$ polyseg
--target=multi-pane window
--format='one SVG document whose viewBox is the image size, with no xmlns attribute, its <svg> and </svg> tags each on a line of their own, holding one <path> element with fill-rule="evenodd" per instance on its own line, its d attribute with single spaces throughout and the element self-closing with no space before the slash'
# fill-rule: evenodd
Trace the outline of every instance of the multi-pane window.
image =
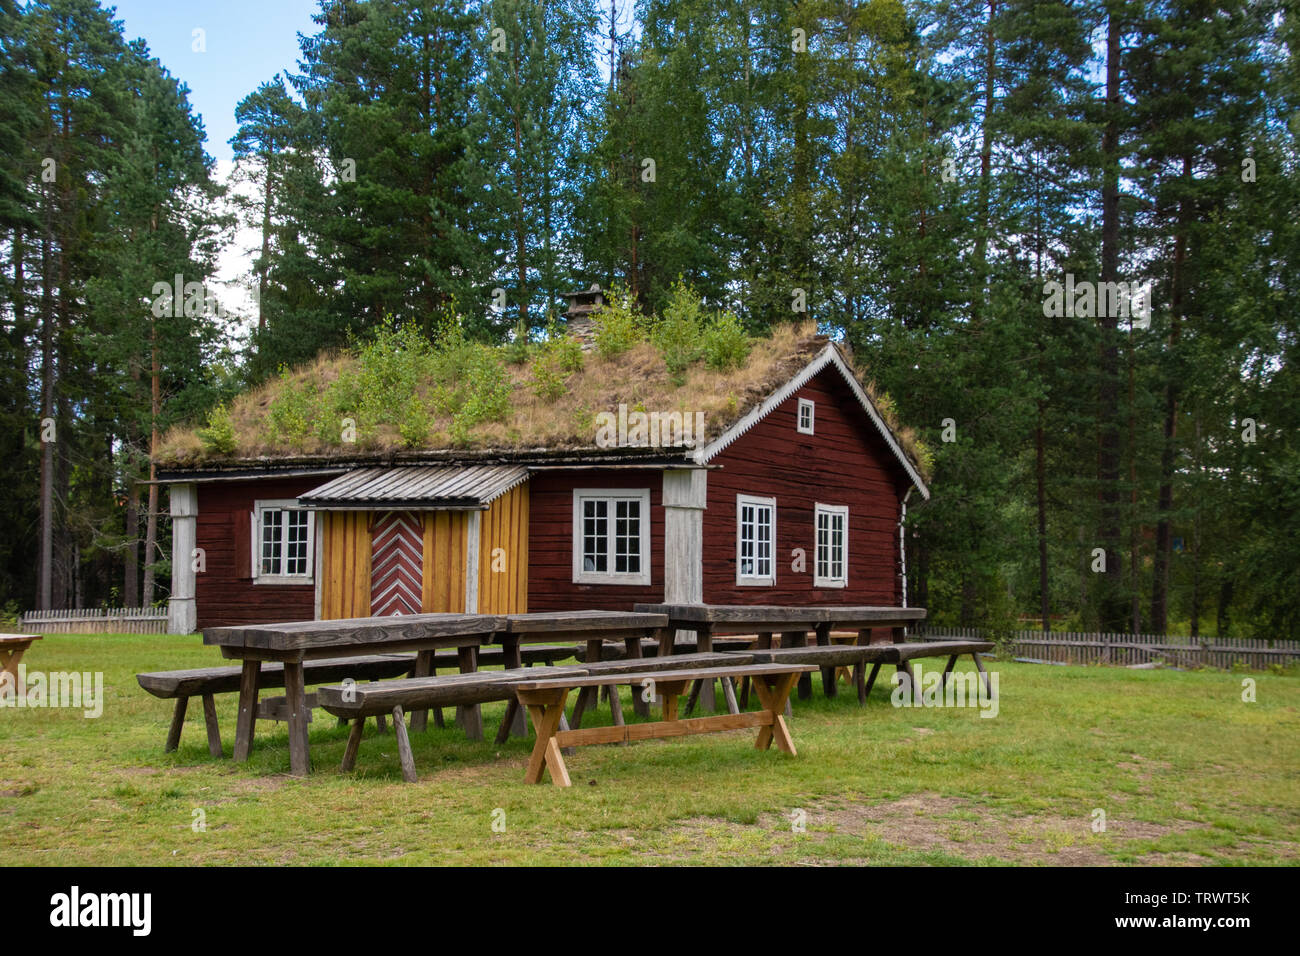
<svg viewBox="0 0 1300 956">
<path fill-rule="evenodd" d="M 574 527 L 574 578 L 575 582 L 649 584 L 649 491 L 612 492 L 580 490 L 575 492 Z"/>
<path fill-rule="evenodd" d="M 848 507 L 817 504 L 815 511 L 816 534 L 815 573 L 815 587 L 844 587 L 847 581 L 847 529 Z"/>
<path fill-rule="evenodd" d="M 814 434 L 815 403 L 807 399 L 799 399 L 797 409 L 797 431 L 806 434 Z"/>
<path fill-rule="evenodd" d="M 774 552 L 776 509 L 775 499 L 737 495 L 737 585 L 770 585 L 775 583 Z"/>
<path fill-rule="evenodd" d="M 256 577 L 265 582 L 283 579 L 296 579 L 304 583 L 312 578 L 312 521 L 310 512 L 296 507 L 287 507 L 294 502 L 257 502 L 255 514 L 257 534 L 254 545 Z"/>
</svg>

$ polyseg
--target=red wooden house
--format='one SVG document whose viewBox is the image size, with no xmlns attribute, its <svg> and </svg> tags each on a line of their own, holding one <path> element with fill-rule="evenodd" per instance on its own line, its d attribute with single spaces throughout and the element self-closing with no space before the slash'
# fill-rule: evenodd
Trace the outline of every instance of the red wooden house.
<svg viewBox="0 0 1300 956">
<path fill-rule="evenodd" d="M 637 602 L 906 605 L 902 521 L 911 492 L 929 497 L 920 469 L 864 389 L 838 345 L 820 338 L 789 366 L 794 371 L 726 422 L 717 422 L 694 447 L 637 446 L 451 450 L 365 457 L 267 457 L 162 468 L 159 478 L 170 487 L 174 545 L 171 627 L 177 633 L 222 624 L 433 611 L 500 612 L 592 608 L 629 609 Z"/>
</svg>

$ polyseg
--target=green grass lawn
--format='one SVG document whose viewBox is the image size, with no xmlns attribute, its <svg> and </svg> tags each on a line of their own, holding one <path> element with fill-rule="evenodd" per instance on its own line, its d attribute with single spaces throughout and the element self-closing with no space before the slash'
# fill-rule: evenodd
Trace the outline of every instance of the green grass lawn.
<svg viewBox="0 0 1300 956">
<path fill-rule="evenodd" d="M 411 736 L 420 782 L 402 784 L 391 725 L 385 737 L 368 726 L 354 774 L 337 771 L 347 732 L 320 710 L 310 730 L 314 773 L 307 779 L 290 778 L 286 724 L 260 723 L 251 761 L 231 762 L 236 695 L 217 698 L 227 758 L 209 757 L 198 700 L 193 700 L 179 751 L 161 753 L 172 707 L 139 689 L 135 672 L 218 665 L 221 659 L 196 636 L 56 635 L 36 643 L 24 659 L 29 671 L 104 671 L 104 715 L 87 720 L 80 710 L 0 708 L 0 858 L 7 864 L 648 864 L 1295 864 L 1300 853 L 1300 676 L 1160 671 L 990 663 L 1000 678 L 1000 713 L 988 720 L 976 709 L 894 708 L 883 679 L 864 708 L 847 689 L 828 701 L 814 679 L 814 699 L 795 702 L 791 728 L 799 756 L 753 749 L 753 730 L 578 750 L 569 760 L 572 789 L 522 783 L 531 740 L 490 743 L 505 704 L 484 707 L 488 741 L 470 744 L 455 727 Z M 1258 702 L 1242 702 L 1242 681 L 1254 677 Z M 610 722 L 607 704 L 585 726 Z M 1094 832 L 1095 811 L 1105 811 L 1105 831 Z"/>
</svg>

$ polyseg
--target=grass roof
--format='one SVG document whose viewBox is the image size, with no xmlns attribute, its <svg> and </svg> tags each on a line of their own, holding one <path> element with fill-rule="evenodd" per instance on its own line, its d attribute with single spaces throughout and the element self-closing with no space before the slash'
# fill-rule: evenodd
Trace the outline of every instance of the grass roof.
<svg viewBox="0 0 1300 956">
<path fill-rule="evenodd" d="M 596 415 L 626 404 L 629 410 L 704 413 L 707 441 L 716 438 L 808 364 L 830 341 L 817 333 L 814 322 L 778 326 L 765 338 L 743 337 L 745 348 L 723 367 L 700 356 L 688 362 L 663 350 L 676 347 L 635 334 L 613 355 L 596 348 L 584 352 L 576 341 L 560 335 L 545 345 L 492 347 L 459 341 L 439 349 L 398 333 L 359 349 L 329 351 L 246 392 L 215 410 L 206 425 L 175 426 L 162 440 L 156 460 L 165 467 L 260 464 L 279 459 L 386 459 L 439 452 L 464 453 L 467 458 L 494 452 L 595 450 Z M 898 423 L 892 406 L 855 367 L 857 376 L 923 476 L 929 471 L 929 454 L 912 432 Z"/>
</svg>

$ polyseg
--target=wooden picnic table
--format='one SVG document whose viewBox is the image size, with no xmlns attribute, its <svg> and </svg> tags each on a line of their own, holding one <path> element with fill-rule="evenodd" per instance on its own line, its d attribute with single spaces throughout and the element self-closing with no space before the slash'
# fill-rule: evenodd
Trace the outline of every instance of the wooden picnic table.
<svg viewBox="0 0 1300 956">
<path fill-rule="evenodd" d="M 754 727 L 760 728 L 755 747 L 768 750 L 774 741 L 779 749 L 792 756 L 797 753 L 782 714 L 789 693 L 799 675 L 814 668 L 795 664 L 734 664 L 676 671 L 594 675 L 585 674 L 577 667 L 568 675 L 516 682 L 513 686 L 521 704 L 527 708 L 536 730 L 537 740 L 526 770 L 525 781 L 540 784 L 545 769 L 556 786 L 567 787 L 572 784 L 562 754 L 562 748 L 604 743 L 623 743 L 635 740 L 671 737 Z M 560 726 L 568 693 L 576 689 L 613 684 L 621 679 L 652 682 L 663 703 L 663 721 L 584 729 L 563 730 Z M 760 711 L 695 718 L 678 718 L 677 699 L 693 681 L 711 681 L 724 674 L 733 677 L 750 677 L 762 704 Z"/>
<path fill-rule="evenodd" d="M 0 696 L 12 692 L 19 697 L 26 692 L 19 680 L 19 664 L 24 654 L 34 641 L 42 639 L 42 635 L 18 634 L 0 634 Z"/>
<path fill-rule="evenodd" d="M 259 678 L 262 662 L 276 661 L 284 663 L 284 687 L 289 728 L 291 773 L 305 776 L 310 770 L 308 735 L 308 710 L 302 663 L 308 660 L 409 651 L 417 651 L 415 676 L 428 676 L 436 649 L 457 648 L 462 673 L 476 671 L 476 648 L 491 642 L 493 634 L 505 631 L 505 620 L 499 615 L 437 613 L 426 614 L 206 628 L 203 632 L 204 644 L 220 646 L 224 658 L 242 661 L 234 760 L 248 760 L 256 718 Z M 482 737 L 481 720 L 477 706 L 462 711 L 467 735 Z"/>
<path fill-rule="evenodd" d="M 621 651 L 629 658 L 641 658 L 643 639 L 660 640 L 668 624 L 668 617 L 661 613 L 592 610 L 507 613 L 505 630 L 494 635 L 493 642 L 501 644 L 504 654 L 504 668 L 520 667 L 520 644 L 534 642 L 563 642 L 586 643 L 586 661 L 602 660 L 605 643 L 622 644 Z M 599 687 L 584 688 L 574 713 L 578 715 L 593 704 Z M 510 734 L 525 736 L 527 731 L 522 710 L 515 710 L 510 725 Z M 634 694 L 633 702 L 636 713 L 644 713 L 644 703 Z"/>
<path fill-rule="evenodd" d="M 688 630 L 696 632 L 698 652 L 709 652 L 712 648 L 712 637 L 716 634 L 756 633 L 758 649 L 771 649 L 774 634 L 779 634 L 782 647 L 806 646 L 808 632 L 815 632 L 817 645 L 828 647 L 832 630 L 857 630 L 861 644 L 870 641 L 874 629 L 891 629 L 893 642 L 904 641 L 904 628 L 925 619 L 927 610 L 920 608 L 852 605 L 828 606 L 670 604 L 637 603 L 633 611 L 665 614 L 670 619 L 667 643 L 661 643 L 661 654 L 671 652 L 673 630 Z M 831 668 L 822 668 L 824 692 L 830 697 L 835 694 L 835 671 Z M 711 711 L 714 707 L 712 683 L 702 689 L 700 700 L 703 707 Z M 806 674 L 799 679 L 798 694 L 802 700 L 811 696 L 811 678 Z"/>
</svg>

